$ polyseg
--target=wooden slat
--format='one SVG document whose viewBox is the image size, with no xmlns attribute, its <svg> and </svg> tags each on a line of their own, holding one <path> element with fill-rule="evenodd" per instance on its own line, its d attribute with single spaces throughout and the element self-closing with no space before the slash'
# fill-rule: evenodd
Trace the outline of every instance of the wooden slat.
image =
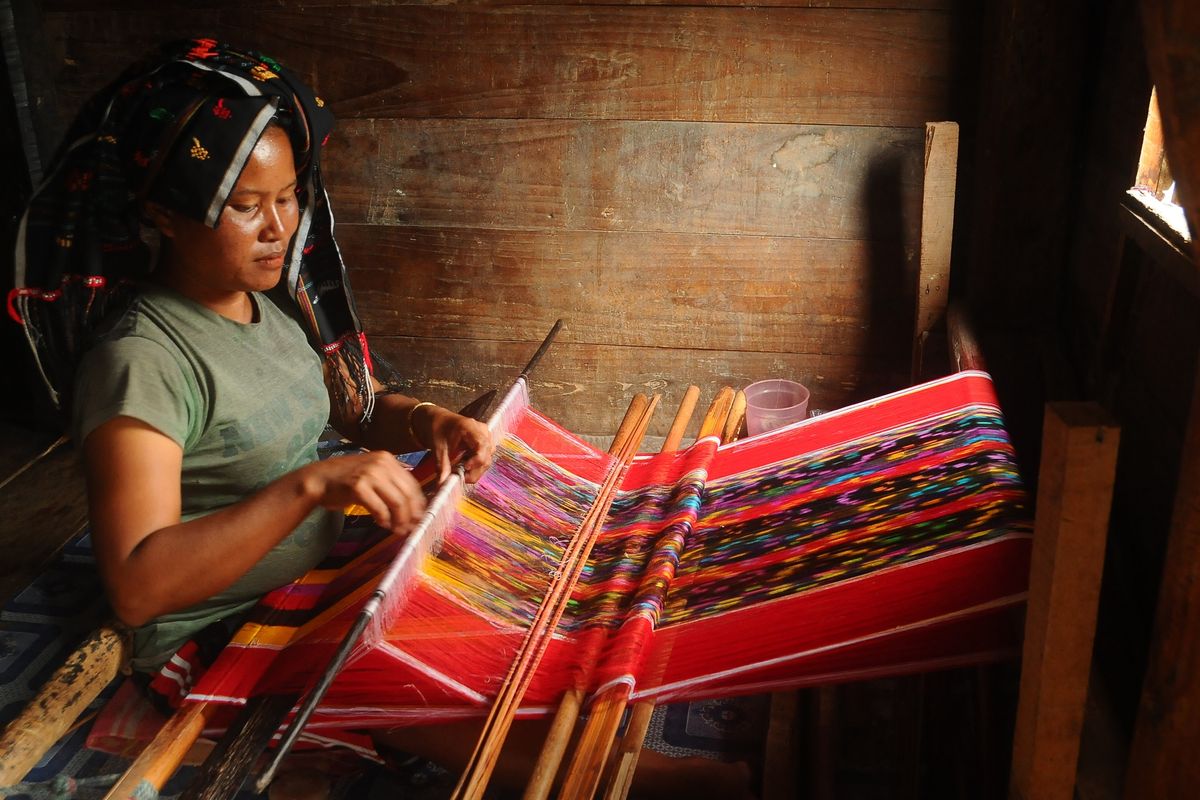
<svg viewBox="0 0 1200 800">
<path fill-rule="evenodd" d="M 871 266 L 881 251 L 892 250 L 900 259 L 899 244 L 775 237 L 603 232 L 540 232 L 491 229 L 412 229 L 394 226 L 340 225 L 339 238 L 364 323 L 371 335 L 450 336 L 457 338 L 491 338 L 501 329 L 509 336 L 533 338 L 557 315 L 568 316 L 573 339 L 617 344 L 772 352 L 903 354 L 908 316 L 895 298 L 902 292 L 900 263 L 886 270 Z"/>
<path fill-rule="evenodd" d="M 0 491 L 0 540 L 3 544 L 5 554 L 0 564 L 0 603 L 29 583 L 69 539 L 83 528 L 87 515 L 85 486 L 77 450 L 64 446 L 56 449 L 27 470 L 18 475 Z"/>
<path fill-rule="evenodd" d="M 572 431 L 588 436 L 608 436 L 624 414 L 623 400 L 635 392 L 662 393 L 664 403 L 677 406 L 689 382 L 699 385 L 703 396 L 710 396 L 722 385 L 742 386 L 766 377 L 796 378 L 812 391 L 811 408 L 837 408 L 902 387 L 907 381 L 906 367 L 897 372 L 895 359 L 835 358 L 819 354 L 779 354 L 618 346 L 574 342 L 569 317 L 565 328 L 533 378 L 531 392 L 535 405 Z M 483 389 L 509 384 L 539 339 L 520 341 L 429 339 L 402 337 L 373 337 L 372 350 L 396 366 L 408 392 L 453 408 Z M 652 422 L 648 435 L 665 436 L 670 420 L 666 415 Z"/>
<path fill-rule="evenodd" d="M 926 341 L 935 327 L 943 321 L 949 296 L 952 242 L 953 238 L 959 132 L 957 122 L 939 122 L 926 125 L 926 132 L 918 281 L 916 291 L 916 305 L 913 353 L 912 379 L 915 384 L 921 378 L 923 355 Z"/>
<path fill-rule="evenodd" d="M 1200 740 L 1200 638 L 1197 634 L 1197 617 L 1200 607 L 1200 362 L 1193 369 L 1194 382 L 1184 438 L 1151 645 L 1123 794 L 1126 798 L 1189 796 L 1200 782 L 1200 763 L 1195 756 Z M 1192 258 L 1200 264 L 1200 133 L 1200 109 L 1194 100 L 1200 95 L 1200 7 L 1183 0 L 1147 0 L 1140 5 L 1150 71 L 1156 87 L 1167 154 L 1193 235 Z"/>
<path fill-rule="evenodd" d="M 539 5 L 573 5 L 596 6 L 618 5 L 641 6 L 740 6 L 729 0 L 393 0 L 389 5 L 426 6 L 468 6 L 473 8 Z M 785 6 L 803 8 L 838 9 L 933 10 L 953 10 L 957 0 L 755 0 L 754 7 Z M 283 9 L 299 6 L 306 9 L 331 6 L 348 7 L 379 5 L 379 0 L 304 0 L 301 4 L 295 0 L 271 0 L 260 5 Z M 164 3 L 157 0 L 106 0 L 105 7 L 111 10 L 138 11 L 161 9 Z M 41 4 L 46 11 L 54 12 L 94 10 L 95 0 L 49 0 Z M 245 4 L 245 0 L 196 0 L 186 5 L 193 9 L 210 9 L 235 8 Z"/>
<path fill-rule="evenodd" d="M 341 117 L 451 117 L 676 119 L 916 126 L 950 114 L 952 16 L 942 12 L 784 8 L 678 7 L 609 5 L 601 8 L 549 5 L 503 7 L 371 5 L 321 7 L 295 1 L 282 8 L 240 4 L 217 10 L 191 11 L 189 3 L 165 2 L 137 11 L 79 11 L 48 15 L 63 106 L 72 110 L 138 54 L 169 38 L 195 35 L 196 31 L 265 51 L 313 81 Z"/>
<path fill-rule="evenodd" d="M 58 433 L 34 430 L 0 421 L 0 442 L 4 443 L 0 451 L 0 487 L 18 474 L 24 471 L 44 457 L 49 449 L 57 449 Z"/>
<path fill-rule="evenodd" d="M 1193 793 L 1200 782 L 1200 764 L 1195 755 L 1200 739 L 1200 677 L 1195 666 L 1200 662 L 1200 639 L 1197 635 L 1197 617 L 1200 613 L 1200 364 L 1196 364 L 1195 383 L 1179 473 L 1150 652 L 1126 776 L 1124 797 L 1128 800 L 1145 797 L 1183 797 Z"/>
<path fill-rule="evenodd" d="M 548 230 L 607 230 L 780 235 L 814 238 L 893 240 L 905 233 L 914 242 L 919 216 L 924 131 L 911 129 L 703 123 L 540 120 L 350 120 L 330 140 L 325 168 L 339 221 L 427 227 L 443 226 Z"/>
<path fill-rule="evenodd" d="M 1096 617 L 1120 431 L 1098 405 L 1090 403 L 1050 403 L 1046 409 L 1023 657 L 1009 793 L 1013 800 L 1071 800 L 1091 664 Z"/>
<path fill-rule="evenodd" d="M 1007 0 L 1002 4 L 987 4 L 982 51 L 988 55 L 980 86 L 974 88 L 981 101 L 972 182 L 973 186 L 971 239 L 967 260 L 972 269 L 966 285 L 970 312 L 983 328 L 1001 324 L 1021 330 L 1050 319 L 1058 312 L 1057 292 L 1049 282 L 1048 265 L 1062 264 L 1068 252 L 1069 226 L 1047 222 L 1072 219 L 1080 201 L 1073 173 L 1075 160 L 1082 143 L 1079 120 L 1097 66 L 1087 55 L 1096 42 L 1079 27 L 1079 20 L 1097 13 L 1095 5 L 1084 0 Z"/>
<path fill-rule="evenodd" d="M 103 626 L 95 631 L 51 676 L 21 712 L 6 725 L 0 737 L 0 787 L 10 786 L 21 780 L 56 742 L 70 730 L 81 713 L 118 674 L 127 659 L 127 642 L 124 634 L 109 626 Z"/>
</svg>

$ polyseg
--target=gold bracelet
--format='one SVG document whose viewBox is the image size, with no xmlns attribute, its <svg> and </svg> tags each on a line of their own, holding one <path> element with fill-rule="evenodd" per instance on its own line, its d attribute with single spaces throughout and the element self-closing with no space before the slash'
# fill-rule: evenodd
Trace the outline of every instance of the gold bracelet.
<svg viewBox="0 0 1200 800">
<path fill-rule="evenodd" d="M 437 404 L 427 401 L 422 401 L 417 403 L 409 409 L 407 416 L 408 429 L 410 437 L 414 443 L 426 447 L 431 446 L 425 444 L 418 435 L 413 425 L 415 411 L 424 406 L 434 406 Z"/>
</svg>

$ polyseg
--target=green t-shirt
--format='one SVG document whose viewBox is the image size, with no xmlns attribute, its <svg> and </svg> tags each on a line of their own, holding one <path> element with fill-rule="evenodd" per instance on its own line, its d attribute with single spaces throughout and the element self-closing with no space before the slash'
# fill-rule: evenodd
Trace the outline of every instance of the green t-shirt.
<svg viewBox="0 0 1200 800">
<path fill-rule="evenodd" d="M 76 378 L 73 435 L 79 444 L 98 426 L 117 416 L 135 417 L 162 432 L 182 447 L 182 522 L 197 518 L 239 501 L 279 477 L 317 459 L 316 444 L 330 414 L 320 361 L 297 322 L 265 295 L 253 294 L 257 318 L 250 324 L 236 323 L 166 288 L 149 285 L 86 355 Z M 323 557 L 341 530 L 342 514 L 318 508 L 234 585 L 194 607 L 163 615 L 134 631 L 134 669 L 156 670 L 191 636 L 206 625 L 249 608 L 259 596 L 304 574 Z"/>
</svg>

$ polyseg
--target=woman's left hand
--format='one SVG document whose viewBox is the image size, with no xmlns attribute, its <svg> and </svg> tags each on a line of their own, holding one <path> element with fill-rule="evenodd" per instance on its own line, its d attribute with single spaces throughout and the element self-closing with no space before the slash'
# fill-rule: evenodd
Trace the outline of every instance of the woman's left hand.
<svg viewBox="0 0 1200 800">
<path fill-rule="evenodd" d="M 489 428 L 483 423 L 438 406 L 424 405 L 414 410 L 412 425 L 420 440 L 429 444 L 437 460 L 439 471 L 439 480 L 444 481 L 451 473 L 455 459 L 463 458 L 467 483 L 474 483 L 492 463 L 494 448 Z"/>
</svg>

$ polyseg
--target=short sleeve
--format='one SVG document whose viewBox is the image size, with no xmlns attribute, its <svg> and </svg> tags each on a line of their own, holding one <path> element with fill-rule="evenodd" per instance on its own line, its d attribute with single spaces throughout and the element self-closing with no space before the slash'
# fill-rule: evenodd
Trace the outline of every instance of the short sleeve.
<svg viewBox="0 0 1200 800">
<path fill-rule="evenodd" d="M 127 416 L 147 423 L 186 449 L 196 416 L 196 396 L 178 360 L 162 344 L 137 336 L 128 336 L 100 343 L 85 355 L 76 377 L 72 421 L 72 435 L 79 445 L 97 427 L 118 416 Z"/>
</svg>

